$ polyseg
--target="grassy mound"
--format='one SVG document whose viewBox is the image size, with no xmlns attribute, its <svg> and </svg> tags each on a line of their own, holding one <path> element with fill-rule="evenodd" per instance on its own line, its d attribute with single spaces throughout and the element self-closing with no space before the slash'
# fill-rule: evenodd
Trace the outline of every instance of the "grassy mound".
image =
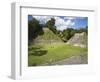
<svg viewBox="0 0 100 82">
<path fill-rule="evenodd" d="M 44 35 L 40 35 L 33 41 L 37 42 L 41 42 L 39 43 L 44 42 L 48 42 L 52 41 L 57 42 L 62 42 L 62 40 L 55 34 L 50 30 L 47 28 L 43 28 L 44 33 L 42 34 Z"/>
</svg>

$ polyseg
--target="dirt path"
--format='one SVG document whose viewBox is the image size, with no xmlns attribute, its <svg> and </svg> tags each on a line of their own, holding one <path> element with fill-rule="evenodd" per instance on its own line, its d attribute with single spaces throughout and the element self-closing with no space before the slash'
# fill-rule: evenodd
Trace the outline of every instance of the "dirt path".
<svg viewBox="0 0 100 82">
<path fill-rule="evenodd" d="M 86 56 L 82 55 L 83 56 L 73 56 L 69 58 L 63 60 L 50 64 L 46 64 L 42 65 L 44 66 L 47 65 L 45 66 L 50 65 L 69 65 L 82 64 L 87 64 L 88 62 L 88 58 Z"/>
<path fill-rule="evenodd" d="M 54 64 L 59 65 L 65 65 L 78 64 L 87 64 L 88 62 L 87 61 L 87 57 L 79 56 L 74 56 L 69 58 L 68 58 L 64 60 L 54 63 Z"/>
</svg>

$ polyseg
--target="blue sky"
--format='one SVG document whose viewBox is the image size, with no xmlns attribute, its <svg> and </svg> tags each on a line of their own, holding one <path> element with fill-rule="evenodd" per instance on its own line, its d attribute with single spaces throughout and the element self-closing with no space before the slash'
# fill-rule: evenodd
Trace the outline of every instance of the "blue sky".
<svg viewBox="0 0 100 82">
<path fill-rule="evenodd" d="M 84 27 L 88 26 L 88 18 L 86 17 L 82 18 L 84 17 L 76 17 L 78 18 L 74 19 L 75 25 L 72 27 L 79 28 L 86 28 Z"/>
<path fill-rule="evenodd" d="M 55 25 L 57 29 L 63 31 L 64 29 L 71 28 L 77 29 L 84 28 L 87 26 L 88 26 L 88 17 L 79 17 L 65 16 L 39 16 L 29 15 L 28 18 L 28 20 L 32 20 L 32 18 L 38 19 L 37 20 L 41 23 L 39 24 L 44 24 L 49 20 L 52 18 L 56 19 L 55 20 Z"/>
<path fill-rule="evenodd" d="M 33 16 L 32 18 L 32 15 L 28 15 L 28 20 L 32 20 Z"/>
</svg>

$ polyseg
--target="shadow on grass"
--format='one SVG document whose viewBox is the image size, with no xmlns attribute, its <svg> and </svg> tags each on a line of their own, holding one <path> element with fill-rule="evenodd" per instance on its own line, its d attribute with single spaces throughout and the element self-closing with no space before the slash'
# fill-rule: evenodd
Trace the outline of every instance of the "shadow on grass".
<svg viewBox="0 0 100 82">
<path fill-rule="evenodd" d="M 34 49 L 30 54 L 29 52 L 30 55 L 39 56 L 46 55 L 47 51 L 48 50 L 38 50 L 34 51 Z"/>
<path fill-rule="evenodd" d="M 38 47 L 29 47 L 28 49 L 29 51 L 36 50 L 42 49 L 42 47 L 40 46 Z"/>
<path fill-rule="evenodd" d="M 46 55 L 47 51 L 48 50 L 42 50 L 42 47 L 33 47 L 28 49 L 29 51 L 29 55 L 40 56 Z"/>
</svg>

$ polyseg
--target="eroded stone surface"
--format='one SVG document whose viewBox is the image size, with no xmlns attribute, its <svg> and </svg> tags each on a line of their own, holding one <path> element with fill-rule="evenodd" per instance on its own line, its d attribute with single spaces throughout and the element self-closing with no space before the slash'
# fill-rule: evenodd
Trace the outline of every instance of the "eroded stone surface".
<svg viewBox="0 0 100 82">
<path fill-rule="evenodd" d="M 68 44 L 72 44 L 74 46 L 87 47 L 87 36 L 85 32 L 81 32 L 83 33 L 77 33 L 66 43 Z"/>
</svg>

